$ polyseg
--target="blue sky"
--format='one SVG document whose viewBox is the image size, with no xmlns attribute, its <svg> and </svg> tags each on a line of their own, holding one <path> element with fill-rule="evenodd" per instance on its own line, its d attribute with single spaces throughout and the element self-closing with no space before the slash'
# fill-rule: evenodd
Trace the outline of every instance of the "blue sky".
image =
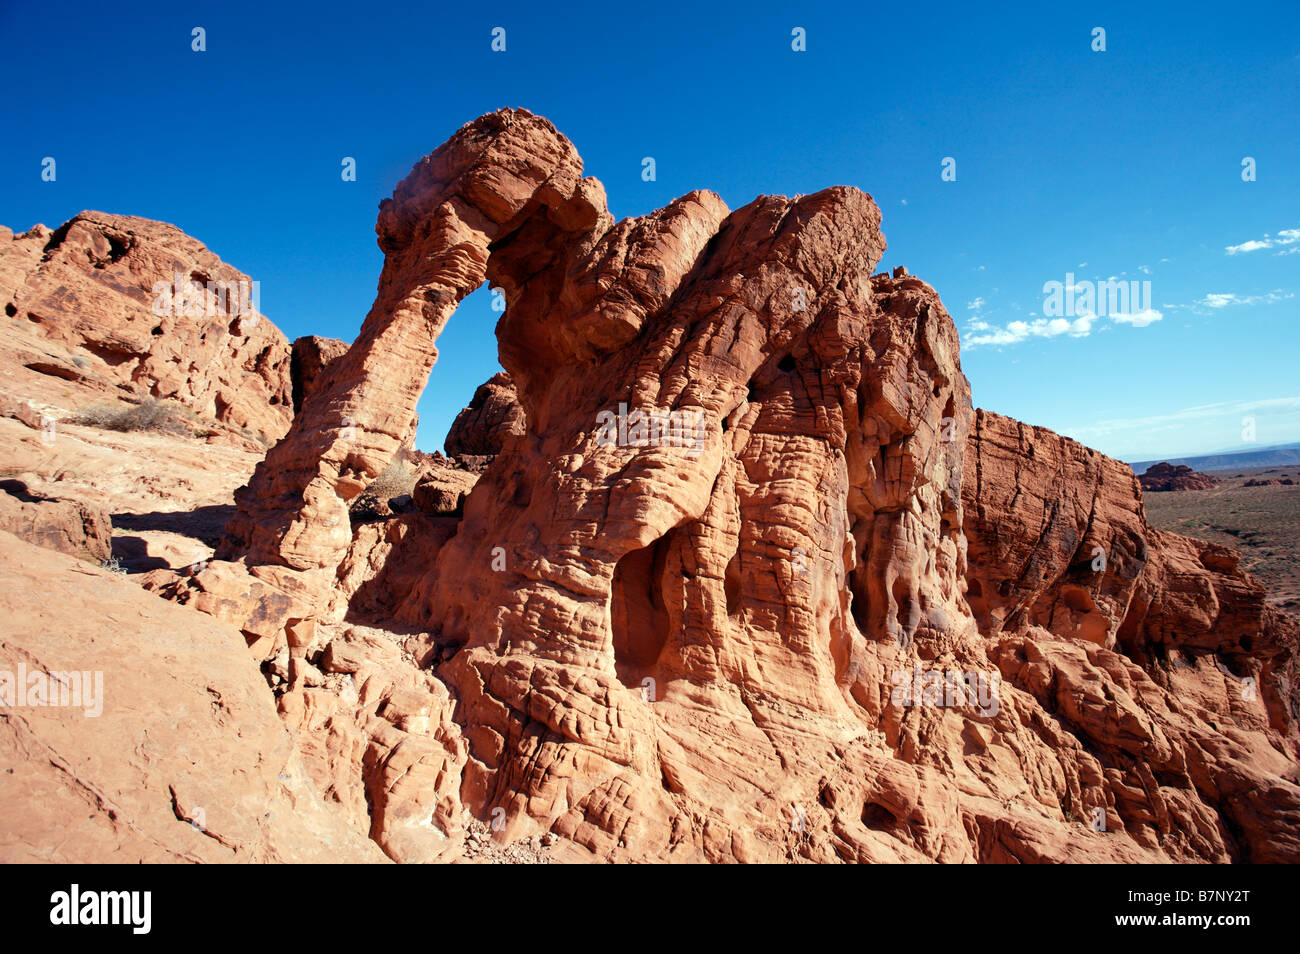
<svg viewBox="0 0 1300 954">
<path fill-rule="evenodd" d="M 373 232 L 377 205 L 416 162 L 466 121 L 500 106 L 523 106 L 548 117 L 574 141 L 618 217 L 643 214 L 694 188 L 713 188 L 735 209 L 761 193 L 806 194 L 837 183 L 860 186 L 880 203 L 889 247 L 882 268 L 904 265 L 936 287 L 962 332 L 962 360 L 978 405 L 1062 432 L 1130 461 L 1239 447 L 1245 418 L 1253 419 L 1258 446 L 1300 440 L 1300 4 L 1025 4 L 979 12 L 974 5 L 772 4 L 521 4 L 411 5 L 319 2 L 294 8 L 236 2 L 115 6 L 55 2 L 0 6 L 7 89 L 0 166 L 0 222 L 20 231 L 39 221 L 54 226 L 86 207 L 173 222 L 261 283 L 261 308 L 291 337 L 313 333 L 352 339 L 372 302 L 381 263 Z M 439 341 L 440 358 L 421 404 L 420 446 L 437 449 L 452 418 L 497 366 L 491 299 L 483 289 L 467 299 Z M 1053 320 L 1044 314 L 1044 285 L 1045 282 L 1151 281 L 1151 300 L 1120 314 Z M 358 181 L 341 181 L 341 157 L 356 157 Z M 43 157 L 56 157 L 57 181 L 41 182 Z M 206 29 L 207 51 L 191 51 L 192 27 Z M 791 50 L 792 28 L 806 29 L 807 51 Z M 506 52 L 490 50 L 495 26 L 506 28 Z M 640 178 L 644 156 L 656 158 L 656 182 Z M 956 181 L 941 180 L 943 158 L 956 159 Z M 1242 158 L 1255 159 L 1256 181 L 1242 181 Z M 1105 28 L 1106 51 L 1093 51 L 1093 28 Z"/>
</svg>

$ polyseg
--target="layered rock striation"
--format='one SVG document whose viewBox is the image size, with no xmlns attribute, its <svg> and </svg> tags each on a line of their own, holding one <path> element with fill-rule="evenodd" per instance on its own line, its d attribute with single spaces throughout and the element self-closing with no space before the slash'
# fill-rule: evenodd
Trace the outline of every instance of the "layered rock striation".
<svg viewBox="0 0 1300 954">
<path fill-rule="evenodd" d="M 1272 609 L 1229 550 L 1151 530 L 1132 470 L 1068 439 L 972 408 L 953 323 L 932 287 L 903 271 L 872 275 L 885 248 L 878 206 L 860 190 L 839 187 L 793 199 L 765 196 L 733 212 L 713 193 L 693 192 L 648 215 L 615 223 L 572 145 L 544 119 L 506 109 L 471 122 L 419 164 L 381 207 L 377 232 L 386 257 L 377 300 L 351 349 L 322 368 L 291 427 L 242 492 L 216 562 L 158 587 L 237 624 L 261 660 L 292 659 L 279 686 L 281 713 L 315 743 L 308 769 L 344 802 L 392 858 L 427 861 L 454 855 L 463 811 L 500 821 L 499 838 L 558 836 L 601 859 L 896 861 L 1296 860 L 1299 856 L 1294 622 Z M 428 471 L 412 511 L 357 523 L 349 506 L 402 450 L 437 353 L 435 341 L 458 302 L 486 280 L 503 290 L 508 305 L 497 330 L 504 376 L 487 383 L 458 421 L 447 449 L 487 463 L 481 475 Z M 361 687 L 346 698 L 323 674 L 344 671 Z M 397 648 L 375 645 L 365 626 L 395 634 Z"/>
<path fill-rule="evenodd" d="M 33 348 L 25 366 L 40 373 L 134 397 L 174 400 L 199 415 L 272 441 L 284 435 L 292 418 L 289 342 L 257 309 L 257 285 L 177 227 L 143 218 L 85 211 L 52 231 L 40 225 L 18 235 L 0 228 L 0 296 L 7 316 L 28 324 L 45 348 Z"/>
</svg>

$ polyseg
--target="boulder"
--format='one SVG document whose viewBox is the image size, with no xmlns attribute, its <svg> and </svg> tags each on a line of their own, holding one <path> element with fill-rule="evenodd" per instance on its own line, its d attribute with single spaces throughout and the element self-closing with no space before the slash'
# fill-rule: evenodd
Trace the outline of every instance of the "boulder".
<svg viewBox="0 0 1300 954">
<path fill-rule="evenodd" d="M 153 596 L 123 578 L 0 532 L 0 614 L 6 621 L 0 655 L 0 796 L 6 808 L 0 830 L 0 861 L 7 863 L 61 863 L 98 864 L 259 862 L 292 863 L 383 862 L 386 857 L 310 781 L 302 757 L 237 629 Z M 19 695 L 13 679 L 23 675 L 28 691 Z M 55 687 L 37 699 L 32 689 Z"/>
<path fill-rule="evenodd" d="M 112 528 L 110 515 L 101 508 L 77 501 L 33 495 L 21 480 L 9 479 L 0 481 L 0 529 L 30 543 L 100 564 L 112 556 Z"/>
</svg>

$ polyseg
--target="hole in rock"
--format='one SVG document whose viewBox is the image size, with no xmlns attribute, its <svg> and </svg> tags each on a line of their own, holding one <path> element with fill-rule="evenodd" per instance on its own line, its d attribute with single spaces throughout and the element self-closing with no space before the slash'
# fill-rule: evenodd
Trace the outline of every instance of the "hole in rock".
<svg viewBox="0 0 1300 954">
<path fill-rule="evenodd" d="M 626 554 L 615 567 L 610 602 L 611 623 L 616 672 L 626 686 L 637 688 L 642 678 L 651 673 L 668 639 L 671 620 L 664 597 L 667 572 L 676 536 L 671 530 L 668 534 L 646 547 Z M 673 560 L 674 572 L 680 572 L 680 561 Z"/>
<path fill-rule="evenodd" d="M 1063 587 L 1062 594 L 1065 605 L 1072 611 L 1078 613 L 1089 613 L 1096 609 L 1095 605 L 1088 591 L 1080 587 Z"/>
<path fill-rule="evenodd" d="M 111 235 L 106 235 L 110 248 L 108 263 L 115 263 L 122 259 L 127 253 L 129 249 L 129 245 L 118 238 Z M 103 268 L 106 264 L 102 262 L 96 264 L 96 268 Z"/>
<path fill-rule="evenodd" d="M 852 595 L 851 608 L 851 614 L 859 631 L 865 635 L 869 633 L 868 605 L 865 587 L 861 580 L 860 574 L 855 574 L 850 587 Z"/>
<path fill-rule="evenodd" d="M 897 577 L 893 583 L 892 592 L 897 610 L 897 621 L 902 631 L 910 636 L 915 628 L 912 618 L 912 601 L 909 588 L 906 582 L 902 577 Z"/>
<path fill-rule="evenodd" d="M 471 402 L 478 388 L 503 369 L 498 359 L 497 326 L 504 313 L 493 308 L 499 301 L 488 284 L 484 283 L 464 298 L 439 335 L 436 342 L 437 359 L 417 406 L 418 423 L 415 443 L 418 450 L 428 453 L 444 451 L 447 437 L 456 418 Z"/>
<path fill-rule="evenodd" d="M 531 502 L 531 487 L 525 474 L 521 471 L 517 471 L 513 476 L 513 484 L 512 502 L 516 507 L 527 508 Z"/>
<path fill-rule="evenodd" d="M 124 346 L 87 341 L 82 344 L 83 349 L 98 357 L 111 367 L 115 367 L 133 359 L 134 355 L 120 348 Z"/>
<path fill-rule="evenodd" d="M 893 830 L 897 824 L 895 817 L 882 805 L 868 802 L 864 805 L 862 813 L 862 822 L 868 828 L 874 830 Z"/>
<path fill-rule="evenodd" d="M 968 578 L 968 584 L 966 594 L 966 599 L 978 624 L 982 631 L 987 631 L 989 627 L 989 607 L 983 592 L 983 585 L 979 579 Z"/>
<path fill-rule="evenodd" d="M 778 363 L 778 369 L 784 372 L 791 372 L 795 370 L 796 366 L 796 362 L 792 354 L 786 354 Z"/>
<path fill-rule="evenodd" d="M 869 631 L 868 596 L 868 588 L 866 578 L 868 570 L 869 555 L 866 548 L 863 544 L 857 555 L 856 565 L 849 578 L 849 586 L 852 598 L 850 608 L 851 614 L 859 632 L 870 638 L 874 638 Z M 861 540 L 865 534 L 860 523 L 854 526 L 852 534 L 855 541 Z"/>
<path fill-rule="evenodd" d="M 724 591 L 728 615 L 734 617 L 739 614 L 741 607 L 741 594 L 740 555 L 739 548 L 729 561 L 724 574 Z"/>
</svg>

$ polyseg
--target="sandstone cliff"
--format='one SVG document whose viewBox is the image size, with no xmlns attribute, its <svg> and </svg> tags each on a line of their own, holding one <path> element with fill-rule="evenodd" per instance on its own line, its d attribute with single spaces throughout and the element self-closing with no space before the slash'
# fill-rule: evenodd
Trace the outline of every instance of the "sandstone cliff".
<svg viewBox="0 0 1300 954">
<path fill-rule="evenodd" d="M 150 588 L 236 625 L 269 676 L 314 784 L 395 860 L 450 860 L 465 850 L 466 814 L 492 823 L 496 840 L 553 837 L 595 859 L 1019 862 L 1300 860 L 1294 622 L 1271 609 L 1229 551 L 1150 529 L 1132 470 L 1068 439 L 972 408 L 953 323 L 932 287 L 902 270 L 872 276 L 886 244 L 872 198 L 840 186 L 796 199 L 765 196 L 733 212 L 713 193 L 693 192 L 648 215 L 615 223 L 571 143 L 542 118 L 508 109 L 471 122 L 419 164 L 382 206 L 376 232 L 386 256 L 377 299 L 353 346 L 322 369 L 289 430 L 245 487 L 214 562 L 150 579 Z M 508 374 L 476 394 L 447 448 L 492 458 L 482 473 L 440 466 L 425 476 L 415 510 L 360 521 L 351 505 L 404 449 L 444 325 L 458 302 L 486 280 L 505 291 L 499 357 Z"/>
<path fill-rule="evenodd" d="M 40 225 L 18 235 L 0 228 L 0 295 L 6 315 L 5 345 L 30 371 L 79 384 L 91 392 L 175 400 L 200 416 L 273 440 L 283 436 L 292 418 L 289 342 L 257 309 L 253 281 L 174 226 L 138 217 L 86 211 L 52 231 Z"/>
</svg>

